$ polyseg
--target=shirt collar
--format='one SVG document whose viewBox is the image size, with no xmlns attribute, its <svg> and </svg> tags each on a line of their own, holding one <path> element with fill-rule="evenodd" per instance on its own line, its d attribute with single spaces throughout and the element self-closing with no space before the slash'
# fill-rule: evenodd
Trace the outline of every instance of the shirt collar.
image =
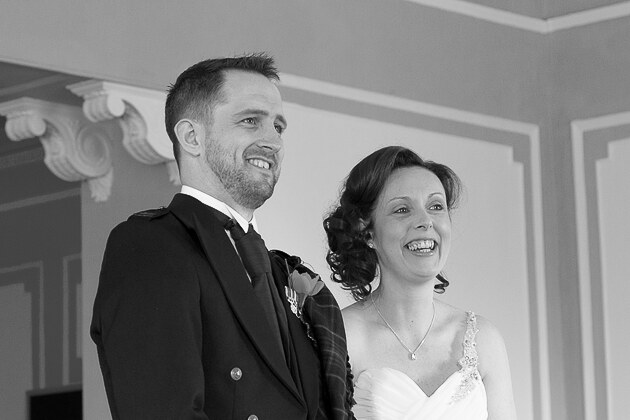
<svg viewBox="0 0 630 420">
<path fill-rule="evenodd" d="M 229 217 L 234 219 L 243 229 L 246 233 L 248 230 L 250 222 L 257 232 L 258 230 L 257 222 L 254 215 L 249 222 L 235 210 L 225 203 L 197 189 L 186 185 L 182 185 L 181 193 L 195 198 L 204 204 L 217 210 Z"/>
</svg>

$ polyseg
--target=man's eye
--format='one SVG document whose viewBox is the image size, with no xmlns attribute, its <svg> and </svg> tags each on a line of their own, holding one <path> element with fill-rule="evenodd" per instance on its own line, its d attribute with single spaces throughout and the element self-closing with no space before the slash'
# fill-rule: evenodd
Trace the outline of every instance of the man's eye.
<svg viewBox="0 0 630 420">
<path fill-rule="evenodd" d="M 282 125 L 276 124 L 274 127 L 278 134 L 282 134 L 284 130 L 284 127 Z"/>
<path fill-rule="evenodd" d="M 247 124 L 252 124 L 252 125 L 256 123 L 256 122 L 255 118 L 246 118 L 241 121 Z"/>
</svg>

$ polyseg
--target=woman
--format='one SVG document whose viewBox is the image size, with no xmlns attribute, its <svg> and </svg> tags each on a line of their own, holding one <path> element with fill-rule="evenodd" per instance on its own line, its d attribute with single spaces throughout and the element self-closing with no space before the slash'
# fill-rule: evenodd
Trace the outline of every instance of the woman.
<svg viewBox="0 0 630 420">
<path fill-rule="evenodd" d="M 386 147 L 371 154 L 354 167 L 346 180 L 339 205 L 324 221 L 330 249 L 327 257 L 334 279 L 350 291 L 357 302 L 343 310 L 350 359 L 355 380 L 355 406 L 353 410 L 357 419 L 396 420 L 405 419 L 510 420 L 516 418 L 509 367 L 503 339 L 497 329 L 484 318 L 451 306 L 434 298 L 436 293 L 443 293 L 449 283 L 441 273 L 448 257 L 451 239 L 451 211 L 457 203 L 461 188 L 458 176 L 447 166 L 422 159 L 410 150 L 400 147 Z M 374 291 L 372 284 L 377 278 L 380 284 Z"/>
</svg>

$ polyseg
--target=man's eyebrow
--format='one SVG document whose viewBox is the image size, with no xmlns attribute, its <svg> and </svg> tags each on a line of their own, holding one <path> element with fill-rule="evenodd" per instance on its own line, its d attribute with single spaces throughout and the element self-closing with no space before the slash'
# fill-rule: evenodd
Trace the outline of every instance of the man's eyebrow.
<svg viewBox="0 0 630 420">
<path fill-rule="evenodd" d="M 238 112 L 235 114 L 236 116 L 253 115 L 257 115 L 266 117 L 270 115 L 267 111 L 261 109 L 255 108 L 249 108 Z M 285 127 L 287 126 L 287 122 L 284 116 L 280 114 L 279 113 L 276 117 Z"/>
</svg>

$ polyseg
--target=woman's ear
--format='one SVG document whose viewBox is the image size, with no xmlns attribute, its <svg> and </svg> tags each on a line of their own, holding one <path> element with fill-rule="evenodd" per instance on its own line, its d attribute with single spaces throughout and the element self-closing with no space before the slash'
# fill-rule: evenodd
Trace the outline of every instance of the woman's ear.
<svg viewBox="0 0 630 420">
<path fill-rule="evenodd" d="M 205 138 L 205 131 L 203 126 L 190 119 L 182 119 L 177 122 L 174 128 L 175 133 L 179 143 L 181 151 L 192 156 L 199 156 L 202 151 L 202 139 Z"/>
<path fill-rule="evenodd" d="M 370 248 L 375 249 L 375 244 L 374 244 L 372 231 L 368 228 L 369 225 L 370 224 L 363 219 L 361 217 L 359 220 L 360 228 L 363 233 L 366 243 Z"/>
</svg>

